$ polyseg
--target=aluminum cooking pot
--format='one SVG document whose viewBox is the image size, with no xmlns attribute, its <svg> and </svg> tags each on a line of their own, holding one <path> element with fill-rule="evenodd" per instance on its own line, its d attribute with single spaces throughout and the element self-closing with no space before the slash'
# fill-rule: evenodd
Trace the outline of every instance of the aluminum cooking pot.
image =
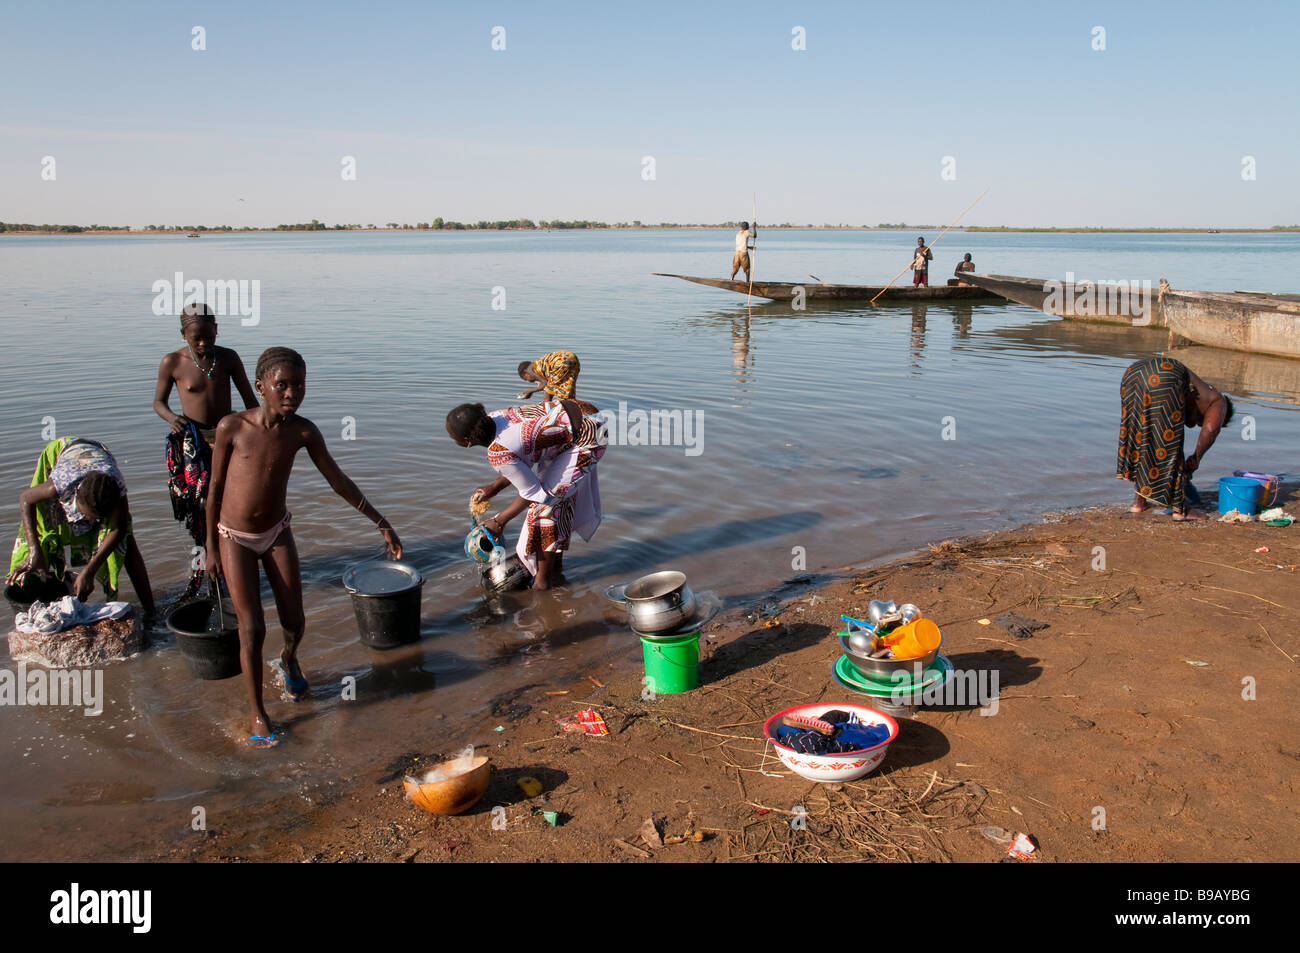
<svg viewBox="0 0 1300 953">
<path fill-rule="evenodd" d="M 637 632 L 649 634 L 674 630 L 693 619 L 697 612 L 696 598 L 683 573 L 676 571 L 662 571 L 639 578 L 624 588 L 621 601 L 625 604 L 629 623 Z"/>
<path fill-rule="evenodd" d="M 511 591 L 522 588 L 531 582 L 531 575 L 515 553 L 496 559 L 481 569 L 482 580 L 485 586 L 491 590 L 499 592 Z"/>
</svg>

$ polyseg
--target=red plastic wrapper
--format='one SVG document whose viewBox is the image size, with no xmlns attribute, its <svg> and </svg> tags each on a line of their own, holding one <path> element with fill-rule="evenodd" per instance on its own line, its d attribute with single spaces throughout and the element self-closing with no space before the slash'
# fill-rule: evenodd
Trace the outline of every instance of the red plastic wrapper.
<svg viewBox="0 0 1300 953">
<path fill-rule="evenodd" d="M 1015 840 L 1007 849 L 1008 855 L 1020 861 L 1037 860 L 1037 845 L 1030 835 L 1022 833 L 1017 833 Z"/>
<path fill-rule="evenodd" d="M 594 709 L 588 709 L 578 712 L 577 720 L 567 719 L 561 721 L 564 731 L 582 731 L 593 736 L 604 736 L 609 734 L 607 726 L 601 715 Z"/>
</svg>

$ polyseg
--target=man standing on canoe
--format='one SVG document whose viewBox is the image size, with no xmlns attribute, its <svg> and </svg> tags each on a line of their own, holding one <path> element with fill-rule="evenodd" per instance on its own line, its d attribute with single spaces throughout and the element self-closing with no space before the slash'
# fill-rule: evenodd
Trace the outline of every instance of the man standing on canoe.
<svg viewBox="0 0 1300 953">
<path fill-rule="evenodd" d="M 912 268 L 914 275 L 913 280 L 914 286 L 921 285 L 928 287 L 928 264 L 934 257 L 932 252 L 925 244 L 924 237 L 918 237 Z"/>
<path fill-rule="evenodd" d="M 753 241 L 756 237 L 756 223 L 752 228 L 748 222 L 742 222 L 742 225 L 736 236 L 732 270 L 730 278 L 734 280 L 738 270 L 744 270 L 746 283 L 750 281 L 750 260 L 749 251 L 753 246 Z"/>
</svg>

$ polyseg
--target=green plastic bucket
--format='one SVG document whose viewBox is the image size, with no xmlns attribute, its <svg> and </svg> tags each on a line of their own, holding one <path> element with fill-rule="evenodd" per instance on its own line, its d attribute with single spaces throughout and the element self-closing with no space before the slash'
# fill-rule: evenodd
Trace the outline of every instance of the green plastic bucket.
<svg viewBox="0 0 1300 953">
<path fill-rule="evenodd" d="M 698 688 L 699 640 L 699 631 L 691 634 L 666 640 L 659 640 L 642 637 L 646 681 L 645 686 L 648 691 L 657 694 L 671 694 L 682 693 Z"/>
</svg>

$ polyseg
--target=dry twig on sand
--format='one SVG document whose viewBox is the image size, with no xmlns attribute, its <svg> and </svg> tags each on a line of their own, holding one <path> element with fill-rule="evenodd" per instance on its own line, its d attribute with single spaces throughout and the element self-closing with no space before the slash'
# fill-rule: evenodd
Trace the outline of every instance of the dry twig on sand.
<svg viewBox="0 0 1300 953">
<path fill-rule="evenodd" d="M 939 834 L 969 827 L 977 817 L 984 799 L 971 796 L 988 792 L 968 788 L 967 782 L 941 778 L 936 770 L 918 797 L 899 784 L 892 773 L 862 781 L 816 788 L 805 795 L 797 807 L 789 809 L 747 801 L 746 805 L 764 813 L 757 821 L 746 824 L 731 839 L 729 860 L 766 860 L 782 862 L 823 862 L 871 860 L 915 862 L 952 860 Z"/>
</svg>

